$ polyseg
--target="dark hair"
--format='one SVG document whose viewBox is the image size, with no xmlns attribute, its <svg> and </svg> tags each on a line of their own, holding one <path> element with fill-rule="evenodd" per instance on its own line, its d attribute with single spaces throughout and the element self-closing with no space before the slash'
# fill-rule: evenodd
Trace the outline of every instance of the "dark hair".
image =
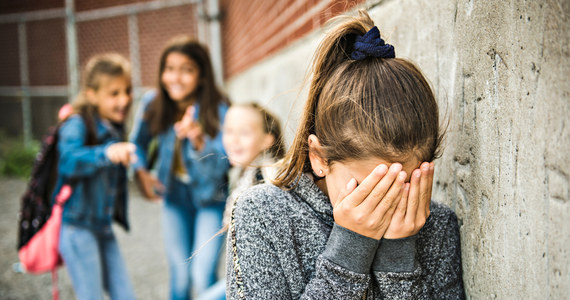
<svg viewBox="0 0 570 300">
<path fill-rule="evenodd" d="M 115 53 L 107 53 L 94 56 L 87 62 L 82 78 L 82 85 L 79 93 L 72 103 L 73 113 L 81 115 L 87 127 L 87 136 L 86 145 L 96 145 L 95 115 L 97 111 L 96 107 L 92 105 L 86 95 L 86 91 L 89 89 L 96 91 L 101 87 L 101 76 L 115 77 L 124 76 L 130 81 L 130 64 L 122 55 Z"/>
<path fill-rule="evenodd" d="M 377 157 L 393 162 L 415 158 L 421 161 L 431 161 L 439 156 L 439 148 L 443 135 L 440 131 L 437 104 L 430 86 L 418 68 L 409 61 L 398 58 L 384 58 L 368 57 L 362 60 L 350 59 L 356 37 L 363 35 L 375 25 L 366 12 L 361 11 L 358 17 L 336 17 L 342 22 L 326 35 L 315 54 L 309 93 L 302 119 L 292 145 L 278 174 L 275 184 L 284 188 L 291 187 L 301 173 L 312 171 L 309 160 L 308 136 L 314 133 L 322 146 L 322 153 L 317 153 L 329 163 Z"/>
<path fill-rule="evenodd" d="M 150 131 L 154 135 L 164 131 L 171 125 L 177 121 L 177 118 L 182 116 L 176 104 L 169 96 L 161 81 L 161 76 L 164 71 L 168 55 L 172 53 L 179 53 L 184 55 L 191 59 L 198 65 L 200 77 L 197 89 L 197 100 L 200 106 L 199 113 L 199 122 L 202 126 L 205 133 L 212 137 L 216 136 L 219 130 L 220 118 L 218 111 L 218 104 L 223 103 L 230 104 L 230 102 L 220 91 L 216 86 L 212 67 L 209 55 L 207 49 L 197 41 L 185 36 L 179 36 L 171 40 L 162 52 L 160 59 L 158 82 L 159 91 L 156 97 L 150 105 L 144 117 L 150 122 Z"/>
</svg>

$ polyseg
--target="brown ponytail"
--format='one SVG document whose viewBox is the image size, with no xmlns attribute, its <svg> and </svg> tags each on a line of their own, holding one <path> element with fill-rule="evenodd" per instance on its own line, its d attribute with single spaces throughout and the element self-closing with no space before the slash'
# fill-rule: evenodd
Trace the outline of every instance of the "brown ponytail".
<svg viewBox="0 0 570 300">
<path fill-rule="evenodd" d="M 323 147 L 323 153 L 319 153 L 330 164 L 336 161 L 341 161 L 379 157 L 392 162 L 414 157 L 421 161 L 430 161 L 437 157 L 442 137 L 439 127 L 438 108 L 431 88 L 417 67 L 404 59 L 368 57 L 362 60 L 354 60 L 350 57 L 353 50 L 356 37 L 363 35 L 375 25 L 366 12 L 361 11 L 358 17 L 337 17 L 332 22 L 341 22 L 327 34 L 316 51 L 312 71 L 312 78 L 303 116 L 292 145 L 286 156 L 274 184 L 284 188 L 290 188 L 301 173 L 311 171 L 308 156 L 308 136 L 315 133 Z"/>
</svg>

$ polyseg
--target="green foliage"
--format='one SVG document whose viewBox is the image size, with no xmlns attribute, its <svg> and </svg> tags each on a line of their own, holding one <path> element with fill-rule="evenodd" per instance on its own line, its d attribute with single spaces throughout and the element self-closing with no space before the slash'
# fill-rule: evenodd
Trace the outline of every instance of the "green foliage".
<svg viewBox="0 0 570 300">
<path fill-rule="evenodd" d="M 18 177 L 27 179 L 30 175 L 36 155 L 40 147 L 40 143 L 36 141 L 32 141 L 31 145 L 27 146 L 24 143 L 22 137 L 18 138 L 11 138 L 0 132 L 0 175 Z"/>
</svg>

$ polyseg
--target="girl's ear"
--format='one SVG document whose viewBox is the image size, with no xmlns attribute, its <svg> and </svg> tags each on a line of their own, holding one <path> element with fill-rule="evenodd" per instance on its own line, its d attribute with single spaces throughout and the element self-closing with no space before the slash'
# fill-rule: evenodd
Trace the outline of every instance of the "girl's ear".
<svg viewBox="0 0 570 300">
<path fill-rule="evenodd" d="M 270 149 L 274 143 L 275 141 L 275 139 L 273 135 L 271 134 L 265 134 L 265 135 L 262 142 L 262 148 L 264 151 Z"/>
<path fill-rule="evenodd" d="M 85 91 L 85 95 L 86 99 L 87 100 L 89 104 L 96 106 L 97 105 L 96 100 L 95 94 L 95 90 L 91 88 L 87 88 Z"/>
<path fill-rule="evenodd" d="M 319 177 L 324 177 L 328 172 L 329 168 L 325 158 L 322 157 L 322 147 L 317 137 L 312 133 L 308 138 L 309 154 L 309 158 L 313 172 Z"/>
</svg>

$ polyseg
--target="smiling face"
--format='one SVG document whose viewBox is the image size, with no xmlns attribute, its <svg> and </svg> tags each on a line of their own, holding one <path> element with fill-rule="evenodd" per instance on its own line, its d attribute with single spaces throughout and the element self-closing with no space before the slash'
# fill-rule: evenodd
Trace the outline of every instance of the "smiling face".
<svg viewBox="0 0 570 300">
<path fill-rule="evenodd" d="M 97 90 L 91 89 L 87 89 L 86 93 L 89 100 L 96 107 L 100 117 L 115 123 L 122 123 L 126 120 L 132 101 L 130 77 L 122 76 L 116 76 L 100 75 L 99 82 L 99 87 Z"/>
<path fill-rule="evenodd" d="M 185 101 L 195 94 L 198 88 L 200 79 L 200 70 L 198 65 L 194 60 L 179 52 L 172 52 L 167 55 L 165 61 L 164 70 L 162 71 L 161 78 L 161 83 L 171 99 L 177 102 Z"/>
<path fill-rule="evenodd" d="M 237 105 L 230 108 L 226 114 L 223 129 L 223 145 L 233 166 L 248 166 L 262 152 L 270 148 L 273 143 L 274 139 L 272 135 L 264 132 L 262 124 L 263 120 L 259 112 L 252 108 Z"/>
</svg>

